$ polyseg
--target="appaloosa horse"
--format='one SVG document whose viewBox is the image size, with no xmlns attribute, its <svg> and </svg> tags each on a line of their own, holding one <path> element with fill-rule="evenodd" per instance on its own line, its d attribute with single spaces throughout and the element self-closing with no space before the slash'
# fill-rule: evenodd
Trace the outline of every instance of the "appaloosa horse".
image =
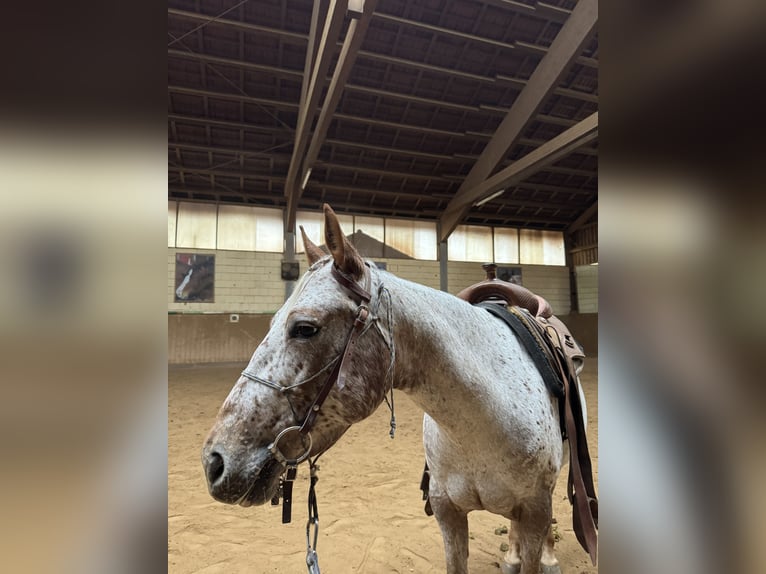
<svg viewBox="0 0 766 574">
<path fill-rule="evenodd" d="M 405 392 L 425 411 L 423 430 L 426 457 L 430 472 L 430 503 L 443 535 L 448 574 L 467 573 L 468 541 L 467 512 L 483 509 L 511 519 L 511 546 L 504 558 L 503 571 L 531 574 L 560 571 L 551 547 L 552 492 L 562 465 L 563 445 L 557 401 L 550 394 L 529 355 L 505 323 L 455 296 L 400 279 L 365 263 L 344 236 L 334 212 L 325 205 L 325 237 L 330 257 L 303 236 L 310 267 L 289 299 L 275 315 L 269 331 L 222 406 L 203 448 L 202 458 L 211 495 L 218 501 L 246 506 L 263 504 L 274 496 L 286 467 L 328 450 L 350 426 L 373 413 L 393 387 Z"/>
</svg>

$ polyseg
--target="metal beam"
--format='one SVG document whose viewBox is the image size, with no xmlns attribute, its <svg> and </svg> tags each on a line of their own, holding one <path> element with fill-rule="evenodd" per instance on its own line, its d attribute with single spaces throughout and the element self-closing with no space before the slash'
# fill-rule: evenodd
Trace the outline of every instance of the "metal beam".
<svg viewBox="0 0 766 574">
<path fill-rule="evenodd" d="M 347 90 L 364 93 L 377 97 L 386 97 L 441 108 L 448 108 L 466 112 L 481 113 L 484 109 L 480 106 L 474 106 L 450 102 L 439 99 L 428 98 L 402 93 L 389 91 L 360 85 L 348 84 L 346 87 Z"/>
<path fill-rule="evenodd" d="M 255 132 L 270 133 L 274 135 L 282 135 L 289 138 L 292 142 L 293 131 L 280 127 L 265 126 L 257 124 L 246 123 L 235 121 L 223 120 L 204 117 L 197 117 L 174 113 L 171 113 L 167 115 L 169 121 L 185 123 L 198 123 L 237 130 L 243 130 Z"/>
<path fill-rule="evenodd" d="M 398 190 L 382 189 L 368 188 L 340 185 L 323 182 L 309 182 L 307 189 L 312 191 L 317 190 L 326 190 L 339 193 L 347 193 L 353 195 L 362 195 L 379 196 L 393 199 L 397 198 L 415 200 L 422 199 L 423 195 L 419 193 L 414 193 Z M 433 200 L 439 202 L 444 200 L 434 197 Z"/>
<path fill-rule="evenodd" d="M 315 168 L 323 167 L 329 169 L 333 169 L 350 170 L 358 173 L 400 178 L 405 179 L 414 179 L 435 180 L 452 181 L 448 176 L 451 174 L 427 174 L 411 172 L 400 172 L 387 169 L 370 168 L 357 165 L 349 165 L 332 162 L 316 161 Z"/>
<path fill-rule="evenodd" d="M 365 0 L 362 14 L 360 18 L 351 20 L 323 104 L 300 170 L 299 186 L 288 187 L 288 207 L 286 219 L 288 231 L 294 231 L 296 215 L 297 203 L 324 141 L 332 119 L 366 33 L 378 0 Z"/>
<path fill-rule="evenodd" d="M 388 127 L 398 130 L 402 129 L 415 131 L 421 133 L 426 133 L 430 134 L 461 138 L 465 136 L 465 133 L 456 131 L 434 128 L 410 124 L 402 124 L 394 122 L 364 117 L 353 116 L 341 113 L 335 113 L 335 119 L 346 120 L 360 122 L 367 124 Z"/>
<path fill-rule="evenodd" d="M 569 88 L 557 87 L 552 90 L 553 94 L 592 103 L 598 103 L 598 95 L 593 93 L 586 92 Z M 493 79 L 497 82 L 511 84 L 523 90 L 529 82 L 523 79 L 499 74 Z"/>
<path fill-rule="evenodd" d="M 422 29 L 438 34 L 455 37 L 474 42 L 488 44 L 498 48 L 513 50 L 515 45 L 508 43 L 458 31 L 429 24 L 420 21 L 412 20 L 388 14 L 378 13 L 374 17 L 377 19 Z"/>
<path fill-rule="evenodd" d="M 215 146 L 181 143 L 174 141 L 168 141 L 168 147 L 180 150 L 196 152 L 210 152 L 223 155 L 232 155 L 245 158 L 250 157 L 259 157 L 280 159 L 286 161 L 290 160 L 290 154 L 284 153 L 274 153 L 273 151 L 253 150 Z M 286 141 L 284 147 L 288 147 Z M 270 149 L 276 146 L 269 146 Z"/>
<path fill-rule="evenodd" d="M 518 185 L 514 186 L 514 190 L 516 189 L 548 192 L 562 195 L 564 196 L 573 194 L 580 195 L 592 195 L 598 192 L 596 188 L 591 189 L 580 187 L 576 187 L 556 186 L 548 184 L 533 183 L 527 182 L 520 182 Z"/>
<path fill-rule="evenodd" d="M 515 226 L 519 226 L 523 227 L 523 223 L 529 223 L 550 224 L 565 227 L 569 220 L 568 218 L 544 217 L 519 214 L 493 214 L 471 213 L 468 218 L 469 223 L 472 216 L 475 219 L 481 219 L 489 221 L 494 220 L 500 220 L 506 222 L 514 222 Z"/>
<path fill-rule="evenodd" d="M 461 186 L 448 208 L 449 216 L 445 213 L 441 220 L 439 241 L 444 241 L 454 229 L 472 202 L 466 198 L 474 195 L 473 190 L 491 174 L 517 140 L 530 120 L 534 118 L 545 99 L 553 90 L 594 33 L 598 17 L 597 0 L 579 0 L 574 10 L 555 38 L 548 52 L 538 65 L 497 130 Z"/>
<path fill-rule="evenodd" d="M 520 50 L 526 51 L 544 56 L 548 51 L 548 47 L 530 43 L 519 40 L 516 40 L 513 45 Z M 598 70 L 599 64 L 597 59 L 583 56 L 578 56 L 574 63 Z"/>
<path fill-rule="evenodd" d="M 299 105 L 295 103 L 282 100 L 272 100 L 234 93 L 222 92 L 172 85 L 168 85 L 168 92 L 205 97 L 211 97 L 215 98 L 255 104 L 263 106 L 270 106 L 290 110 L 298 109 Z"/>
<path fill-rule="evenodd" d="M 433 65 L 422 62 L 366 51 L 359 51 L 360 56 L 385 62 L 389 64 L 419 69 L 425 71 L 443 74 L 452 77 L 457 77 L 475 81 L 479 81 L 493 84 L 497 81 L 495 77 L 464 72 L 451 68 Z"/>
<path fill-rule="evenodd" d="M 499 81 L 511 83 L 523 87 L 527 80 L 500 75 L 493 77 L 477 75 L 406 59 L 398 58 L 383 54 L 360 50 L 358 55 L 394 64 L 416 68 L 433 72 L 491 83 Z M 517 42 L 510 44 L 459 32 L 393 16 L 377 14 L 375 16 L 405 24 L 422 27 L 443 33 L 511 49 L 517 47 L 532 52 L 546 55 L 550 48 L 524 42 Z M 310 38 L 303 34 L 220 18 L 216 23 L 260 34 L 269 33 L 297 43 L 310 43 Z M 216 57 L 170 49 L 167 54 L 180 57 L 204 59 L 209 62 L 230 65 L 242 65 L 251 69 L 268 72 L 272 67 L 220 57 Z M 598 97 L 593 94 L 558 87 L 556 93 L 581 100 L 593 102 Z M 169 14 L 192 19 L 209 20 L 209 16 L 175 9 L 168 9 Z M 598 68 L 598 60 L 579 55 L 574 62 L 592 68 Z M 301 77 L 301 71 L 281 68 L 273 68 L 274 74 L 292 77 Z M 567 14 L 568 10 L 561 13 Z"/>
<path fill-rule="evenodd" d="M 250 32 L 257 34 L 268 34 L 275 35 L 283 39 L 297 43 L 304 44 L 307 40 L 306 34 L 288 31 L 288 30 L 272 28 L 255 24 L 229 19 L 219 18 L 212 22 L 208 25 L 219 25 Z M 191 20 L 208 22 L 211 18 L 211 15 L 172 8 L 167 9 L 169 15 Z"/>
<path fill-rule="evenodd" d="M 538 147 L 546 142 L 545 141 L 521 137 L 517 139 L 516 144 L 532 147 Z M 475 161 L 480 157 L 480 154 L 467 154 L 455 153 L 452 157 Z M 468 130 L 464 133 L 467 136 L 492 139 L 493 134 L 486 134 L 482 132 L 477 132 Z M 577 153 L 593 156 L 598 156 L 598 150 L 593 148 L 588 148 L 584 147 L 577 150 Z M 572 126 L 576 124 L 576 122 L 572 122 Z"/>
<path fill-rule="evenodd" d="M 172 49 L 167 49 L 168 56 L 199 61 L 211 64 L 215 64 L 228 66 L 232 66 L 257 72 L 261 72 L 278 77 L 283 77 L 296 80 L 302 78 L 302 73 L 298 70 L 292 70 L 285 68 L 253 63 L 248 61 L 230 58 L 209 55 L 203 53 Z"/>
<path fill-rule="evenodd" d="M 423 195 L 397 190 L 368 188 L 338 185 L 323 182 L 319 183 L 310 183 L 307 188 L 311 190 L 318 189 L 326 189 L 331 191 L 346 192 L 351 194 L 374 195 L 378 195 L 389 198 L 398 197 L 412 199 L 417 199 L 423 197 Z M 530 200 L 510 197 L 512 198 L 503 198 L 493 202 L 485 204 L 489 206 L 514 207 L 546 208 L 560 210 L 576 211 L 581 207 L 576 203 Z M 441 202 L 444 198 L 431 195 L 428 197 L 434 201 Z M 499 218 L 502 215 L 496 214 Z"/>
<path fill-rule="evenodd" d="M 597 212 L 598 206 L 598 201 L 595 201 L 566 229 L 567 233 L 570 234 L 582 227 L 591 218 L 593 214 Z"/>
<path fill-rule="evenodd" d="M 284 204 L 283 196 L 271 193 L 252 191 L 245 191 L 237 190 L 230 192 L 218 189 L 170 186 L 167 187 L 170 194 L 178 194 L 183 193 L 187 194 L 200 193 L 204 194 L 227 195 L 233 197 L 238 197 L 244 200 L 255 200 L 262 201 L 281 206 L 285 205 Z"/>
<path fill-rule="evenodd" d="M 292 110 L 298 109 L 299 105 L 291 102 L 252 97 L 234 93 L 220 92 L 171 85 L 167 87 L 169 92 L 199 96 L 204 96 L 233 101 L 265 105 Z M 340 113 L 336 113 L 333 118 L 399 129 L 413 130 L 418 132 L 455 137 L 465 137 L 465 133 L 461 132 L 408 124 L 403 124 L 366 117 L 361 117 Z"/>
<path fill-rule="evenodd" d="M 272 181 L 281 182 L 286 181 L 284 177 L 273 175 L 248 172 L 244 173 L 240 171 L 225 170 L 221 170 L 206 168 L 195 168 L 182 166 L 168 165 L 168 171 L 182 173 L 186 173 L 222 177 L 229 177 L 235 179 L 243 178 L 246 179 Z"/>
<path fill-rule="evenodd" d="M 546 166 L 571 153 L 574 149 L 595 139 L 598 134 L 598 113 L 596 112 L 584 120 L 523 157 L 491 177 L 463 192 L 458 192 L 448 206 L 440 221 L 443 230 L 448 229 L 444 237 L 447 237 L 474 203 L 504 188 L 518 184 Z"/>
<path fill-rule="evenodd" d="M 394 148 L 351 141 L 328 138 L 325 143 L 335 146 L 356 148 L 394 155 L 405 156 L 409 158 L 414 157 L 430 159 L 437 161 L 461 161 L 457 158 L 448 154 L 440 154 L 420 151 L 402 148 Z"/>
</svg>

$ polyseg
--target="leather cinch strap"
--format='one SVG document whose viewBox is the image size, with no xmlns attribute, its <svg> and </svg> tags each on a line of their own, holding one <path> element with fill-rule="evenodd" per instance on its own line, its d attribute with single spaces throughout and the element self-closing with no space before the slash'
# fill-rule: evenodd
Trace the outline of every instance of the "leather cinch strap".
<svg viewBox="0 0 766 574">
<path fill-rule="evenodd" d="M 578 541 L 590 556 L 593 564 L 597 563 L 598 529 L 598 504 L 593 481 L 591 462 L 583 420 L 582 409 L 576 378 L 572 377 L 573 370 L 565 369 L 565 361 L 560 351 L 556 349 L 556 354 L 566 391 L 565 406 L 565 421 L 570 450 L 570 461 L 567 488 L 568 499 L 573 506 L 573 527 Z"/>
</svg>

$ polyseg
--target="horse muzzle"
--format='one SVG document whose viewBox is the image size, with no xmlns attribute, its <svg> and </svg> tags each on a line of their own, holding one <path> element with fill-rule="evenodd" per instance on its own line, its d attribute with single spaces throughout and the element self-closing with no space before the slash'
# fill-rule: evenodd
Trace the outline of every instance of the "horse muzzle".
<svg viewBox="0 0 766 574">
<path fill-rule="evenodd" d="M 214 446 L 206 446 L 203 451 L 202 460 L 209 492 L 213 498 L 220 502 L 245 506 L 262 505 L 276 494 L 279 484 L 279 479 L 284 467 L 265 449 L 260 449 L 246 460 L 239 460 L 222 448 Z"/>
</svg>

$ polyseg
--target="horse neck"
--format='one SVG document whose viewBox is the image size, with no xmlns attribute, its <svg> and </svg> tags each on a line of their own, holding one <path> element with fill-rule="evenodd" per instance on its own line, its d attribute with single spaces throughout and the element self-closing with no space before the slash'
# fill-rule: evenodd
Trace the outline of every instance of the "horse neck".
<svg viewBox="0 0 766 574">
<path fill-rule="evenodd" d="M 452 295 L 397 278 L 392 277 L 389 288 L 392 294 L 395 321 L 394 332 L 396 347 L 395 386 L 406 393 L 435 419 L 451 419 L 458 408 L 464 414 L 466 409 L 477 403 L 476 398 L 479 394 L 486 397 L 492 388 L 492 361 L 498 358 L 498 327 L 484 312 L 469 305 Z"/>
</svg>

